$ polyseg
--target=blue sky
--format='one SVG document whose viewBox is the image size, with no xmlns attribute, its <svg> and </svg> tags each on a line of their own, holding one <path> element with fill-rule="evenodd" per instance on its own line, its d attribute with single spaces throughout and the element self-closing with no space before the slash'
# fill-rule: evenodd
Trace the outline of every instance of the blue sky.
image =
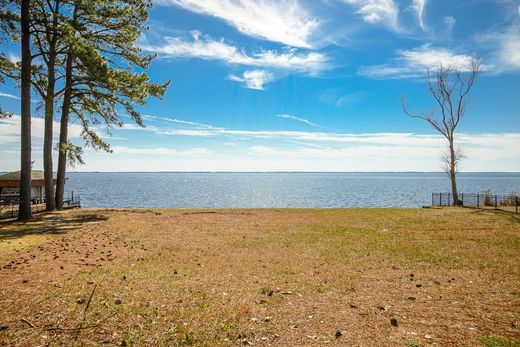
<svg viewBox="0 0 520 347">
<path fill-rule="evenodd" d="M 138 128 L 129 122 L 123 129 L 98 129 L 113 146 L 114 154 L 86 151 L 86 165 L 75 168 L 83 171 L 440 171 L 439 159 L 444 149 L 444 141 L 426 123 L 404 116 L 399 103 L 404 94 L 413 110 L 427 110 L 435 106 L 422 81 L 425 70 L 441 64 L 466 69 L 472 57 L 479 56 L 482 61 L 483 71 L 471 95 L 471 105 L 461 126 L 458 144 L 466 156 L 460 168 L 466 171 L 520 171 L 520 1 L 490 0 L 444 1 L 435 0 L 156 0 L 150 18 L 150 29 L 138 40 L 142 49 L 159 55 L 148 73 L 157 82 L 171 80 L 172 84 L 163 100 L 150 100 L 149 105 L 141 108 L 147 128 Z M 18 137 L 19 117 L 0 121 L 0 170 L 18 169 Z M 17 87 L 9 82 L 0 87 L 0 103 L 4 109 L 18 114 L 19 104 Z M 35 167 L 41 167 L 42 119 L 35 101 L 34 142 Z M 4 51 L 15 60 L 19 55 L 16 46 L 6 46 Z M 71 134 L 75 142 L 81 143 L 78 125 L 72 124 Z"/>
</svg>

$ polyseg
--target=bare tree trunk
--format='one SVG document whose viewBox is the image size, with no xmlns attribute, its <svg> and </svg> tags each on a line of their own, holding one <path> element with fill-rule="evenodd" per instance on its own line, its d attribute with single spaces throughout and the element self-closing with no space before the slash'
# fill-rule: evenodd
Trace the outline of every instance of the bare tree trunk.
<svg viewBox="0 0 520 347">
<path fill-rule="evenodd" d="M 54 74 L 54 63 L 52 60 L 48 66 L 48 78 L 47 93 L 45 103 L 45 119 L 44 140 L 43 151 L 44 173 L 45 189 L 46 211 L 55 211 L 54 185 L 52 151 L 53 127 L 55 79 Z M 53 61 L 55 58 L 50 57 Z"/>
<path fill-rule="evenodd" d="M 31 194 L 31 101 L 31 97 L 30 93 L 31 87 L 31 63 L 30 40 L 30 0 L 22 0 L 21 3 L 21 162 L 20 185 L 20 199 L 18 215 L 18 219 L 23 221 L 32 219 Z"/>
<path fill-rule="evenodd" d="M 52 150 L 53 134 L 54 111 L 55 91 L 56 78 L 55 75 L 55 67 L 57 55 L 56 51 L 57 37 L 57 33 L 53 32 L 51 41 L 49 44 L 49 49 L 47 67 L 47 74 L 48 78 L 45 101 L 45 116 L 44 139 L 43 153 L 44 169 L 45 194 L 46 204 L 46 211 L 54 211 L 56 208 L 54 191 L 55 187 L 54 183 Z M 57 30 L 58 21 L 57 10 L 58 12 L 59 0 L 54 3 L 56 7 L 53 12 L 53 30 Z"/>
<path fill-rule="evenodd" d="M 69 51 L 67 58 L 65 76 L 65 91 L 62 106 L 60 125 L 60 135 L 57 179 L 56 192 L 56 208 L 59 210 L 63 209 L 64 199 L 64 190 L 66 169 L 68 138 L 68 127 L 70 111 L 70 106 L 72 94 L 72 73 L 73 53 Z"/>
<path fill-rule="evenodd" d="M 458 197 L 458 193 L 456 179 L 456 162 L 457 160 L 455 151 L 454 146 L 453 139 L 452 137 L 449 141 L 450 158 L 449 169 L 449 174 L 451 182 L 452 191 L 453 199 L 453 205 L 455 206 L 459 206 L 460 202 Z"/>
</svg>

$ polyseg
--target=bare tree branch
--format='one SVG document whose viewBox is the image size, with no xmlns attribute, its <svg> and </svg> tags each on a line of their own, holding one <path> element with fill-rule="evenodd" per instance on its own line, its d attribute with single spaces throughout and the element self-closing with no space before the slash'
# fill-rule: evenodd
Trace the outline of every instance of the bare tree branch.
<svg viewBox="0 0 520 347">
<path fill-rule="evenodd" d="M 475 83 L 480 72 L 481 66 L 480 59 L 476 58 L 472 60 L 470 71 L 465 71 L 460 68 L 456 69 L 440 65 L 433 75 L 428 69 L 425 76 L 425 82 L 428 90 L 435 100 L 438 105 L 440 111 L 440 115 L 436 115 L 435 110 L 424 112 L 412 112 L 408 109 L 405 97 L 402 97 L 402 105 L 403 111 L 407 116 L 424 120 L 447 139 L 448 143 L 448 151 L 441 156 L 444 171 L 449 175 L 451 183 L 454 200 L 454 205 L 459 205 L 462 203 L 458 198 L 458 194 L 456 180 L 456 175 L 459 163 L 464 157 L 461 151 L 455 147 L 455 134 L 460 121 L 466 113 L 468 101 L 466 97 L 470 92 Z"/>
</svg>

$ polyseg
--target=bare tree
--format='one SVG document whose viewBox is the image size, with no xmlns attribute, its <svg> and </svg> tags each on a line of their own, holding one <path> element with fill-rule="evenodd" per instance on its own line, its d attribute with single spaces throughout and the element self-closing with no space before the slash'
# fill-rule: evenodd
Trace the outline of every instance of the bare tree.
<svg viewBox="0 0 520 347">
<path fill-rule="evenodd" d="M 471 67 L 468 69 L 445 67 L 441 65 L 434 73 L 428 71 L 425 78 L 425 81 L 429 91 L 437 103 L 440 112 L 436 112 L 435 108 L 426 112 L 411 112 L 407 107 L 405 96 L 402 99 L 402 105 L 404 113 L 410 117 L 422 119 L 428 123 L 436 130 L 446 138 L 448 142 L 448 150 L 441 158 L 446 172 L 450 178 L 453 197 L 453 205 L 461 205 L 458 195 L 456 176 L 459 161 L 463 158 L 462 154 L 455 146 L 456 131 L 459 124 L 466 112 L 468 103 L 467 97 L 473 86 L 481 70 L 480 60 L 476 58 L 471 61 Z"/>
</svg>

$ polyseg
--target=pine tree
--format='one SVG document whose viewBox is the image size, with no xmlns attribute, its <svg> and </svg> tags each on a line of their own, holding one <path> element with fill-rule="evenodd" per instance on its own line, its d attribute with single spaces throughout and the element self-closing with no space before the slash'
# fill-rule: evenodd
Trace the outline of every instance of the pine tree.
<svg viewBox="0 0 520 347">
<path fill-rule="evenodd" d="M 63 32 L 67 48 L 67 56 L 65 70 L 65 94 L 63 100 L 60 124 L 60 135 L 58 169 L 56 193 L 56 204 L 59 210 L 63 207 L 63 200 L 66 166 L 66 162 L 82 162 L 82 148 L 68 142 L 67 130 L 71 115 L 76 116 L 83 128 L 82 135 L 87 145 L 97 150 L 110 151 L 110 147 L 96 132 L 94 128 L 101 124 L 108 126 L 122 126 L 123 122 L 118 112 L 118 107 L 123 107 L 128 115 L 140 126 L 144 125 L 140 114 L 133 105 L 145 105 L 148 97 L 162 97 L 170 82 L 160 84 L 151 82 L 148 75 L 144 72 L 150 65 L 155 56 L 143 54 L 135 43 L 145 27 L 151 2 L 143 0 L 139 1 L 78 1 L 70 12 L 73 17 Z"/>
</svg>

